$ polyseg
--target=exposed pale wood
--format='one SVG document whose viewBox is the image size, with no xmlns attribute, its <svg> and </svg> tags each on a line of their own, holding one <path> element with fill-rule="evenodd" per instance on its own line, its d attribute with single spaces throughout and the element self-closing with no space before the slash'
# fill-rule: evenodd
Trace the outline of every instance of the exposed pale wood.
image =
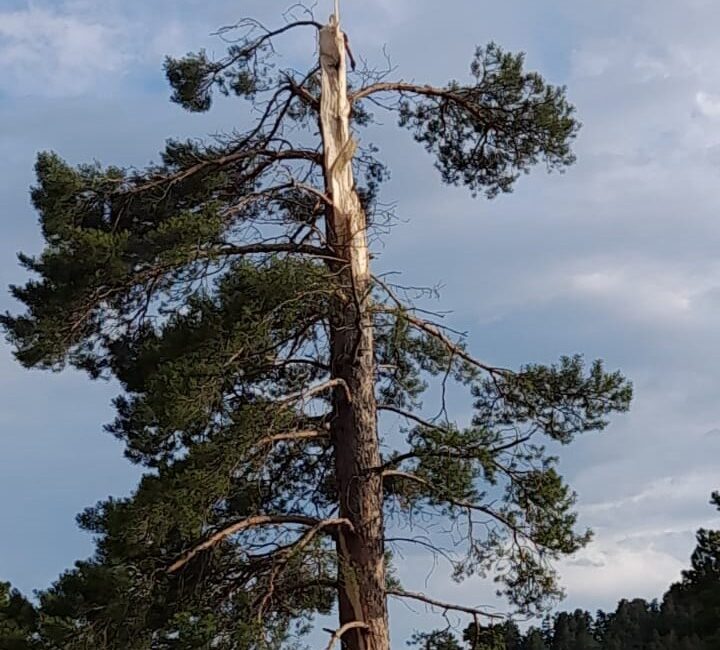
<svg viewBox="0 0 720 650">
<path fill-rule="evenodd" d="M 280 442 L 289 442 L 311 440 L 318 440 L 327 439 L 329 434 L 326 432 L 322 432 L 315 430 L 307 430 L 303 431 L 295 431 L 286 433 L 271 435 L 263 438 L 256 443 L 254 447 L 259 448 L 273 445 Z"/>
<path fill-rule="evenodd" d="M 385 566 L 382 477 L 372 470 L 381 464 L 377 427 L 377 407 L 375 399 L 375 370 L 373 324 L 369 294 L 371 281 L 365 215 L 355 187 L 352 165 L 357 146 L 350 129 L 351 106 L 348 100 L 346 52 L 346 38 L 339 25 L 339 6 L 336 12 L 320 31 L 320 60 L 322 75 L 320 122 L 323 144 L 323 167 L 327 194 L 333 201 L 326 211 L 327 242 L 335 257 L 343 259 L 345 264 L 329 264 L 337 273 L 342 286 L 342 295 L 338 300 L 337 314 L 331 321 L 331 375 L 344 381 L 352 398 L 338 388 L 334 393 L 331 437 L 335 454 L 336 482 L 339 499 L 339 515 L 352 521 L 353 529 L 339 530 L 337 536 L 340 630 L 348 626 L 342 640 L 345 650 L 389 650 L 387 603 L 385 592 Z M 365 632 L 352 625 L 357 623 L 366 625 Z"/>
<path fill-rule="evenodd" d="M 344 625 L 341 628 L 334 632 L 328 645 L 326 650 L 333 650 L 333 649 L 337 642 L 341 640 L 344 635 L 351 630 L 356 629 L 360 630 L 367 629 L 367 624 L 357 621 L 354 622 L 351 622 Z"/>
<path fill-rule="evenodd" d="M 195 557 L 202 552 L 210 549 L 232 536 L 251 529 L 266 526 L 296 525 L 310 527 L 309 534 L 314 535 L 321 530 L 334 527 L 339 528 L 346 526 L 352 530 L 352 524 L 349 520 L 340 518 L 324 520 L 317 519 L 300 515 L 279 515 L 269 516 L 259 515 L 241 520 L 230 525 L 212 535 L 206 540 L 187 552 L 168 568 L 167 572 L 171 574 L 177 572 L 186 565 Z"/>
<path fill-rule="evenodd" d="M 335 241 L 341 249 L 343 259 L 350 261 L 354 278 L 365 283 L 369 282 L 369 258 L 366 231 L 366 218 L 356 191 L 351 162 L 358 147 L 350 132 L 349 122 L 351 107 L 348 100 L 345 37 L 339 26 L 332 21 L 320 31 L 320 54 L 322 74 L 321 122 L 323 135 L 325 171 L 333 204 L 335 236 Z"/>
<path fill-rule="evenodd" d="M 289 525 L 316 526 L 322 521 L 314 518 L 302 516 L 287 516 L 283 515 L 271 516 L 261 515 L 247 518 L 230 525 L 212 535 L 206 540 L 187 552 L 167 569 L 168 573 L 176 573 L 196 556 L 200 553 L 213 547 L 231 536 L 250 529 L 265 526 Z"/>
</svg>

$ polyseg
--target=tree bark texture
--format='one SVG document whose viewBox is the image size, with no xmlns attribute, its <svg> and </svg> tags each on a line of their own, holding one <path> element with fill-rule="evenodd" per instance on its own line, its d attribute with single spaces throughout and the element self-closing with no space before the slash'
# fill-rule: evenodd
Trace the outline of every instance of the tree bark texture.
<svg viewBox="0 0 720 650">
<path fill-rule="evenodd" d="M 375 364 L 370 292 L 371 283 L 365 213 L 355 187 L 352 162 L 357 147 L 350 131 L 350 105 L 348 100 L 345 37 L 336 18 L 331 16 L 330 22 L 320 32 L 320 59 L 322 74 L 322 89 L 320 119 L 324 150 L 324 167 L 326 190 L 333 203 L 327 214 L 327 234 L 329 246 L 344 263 L 334 266 L 341 283 L 341 294 L 331 324 L 331 366 L 333 379 L 344 381 L 348 390 L 335 388 L 331 429 L 335 455 L 336 482 L 339 501 L 339 516 L 351 521 L 353 529 L 338 530 L 337 545 L 339 572 L 339 614 L 341 627 L 358 621 L 366 626 L 351 629 L 342 637 L 343 647 L 348 650 L 390 650 L 386 596 L 382 476 L 377 470 L 381 464 L 377 425 L 377 408 L 375 396 Z"/>
</svg>

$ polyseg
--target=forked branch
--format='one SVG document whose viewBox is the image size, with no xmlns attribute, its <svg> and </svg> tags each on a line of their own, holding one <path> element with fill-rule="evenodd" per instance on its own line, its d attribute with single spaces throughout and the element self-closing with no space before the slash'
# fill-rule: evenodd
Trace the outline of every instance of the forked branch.
<svg viewBox="0 0 720 650">
<path fill-rule="evenodd" d="M 206 540 L 183 555 L 168 568 L 167 573 L 174 574 L 186 565 L 199 554 L 214 547 L 233 535 L 255 528 L 266 526 L 297 525 L 310 527 L 316 531 L 328 527 L 335 527 L 349 524 L 346 520 L 338 519 L 325 521 L 310 517 L 299 515 L 261 515 L 247 518 L 232 524 L 215 533 Z"/>
<path fill-rule="evenodd" d="M 333 650 L 334 646 L 339 642 L 346 633 L 354 629 L 360 629 L 367 630 L 368 628 L 367 624 L 359 621 L 355 621 L 346 624 L 334 632 L 326 649 L 327 650 Z"/>
</svg>

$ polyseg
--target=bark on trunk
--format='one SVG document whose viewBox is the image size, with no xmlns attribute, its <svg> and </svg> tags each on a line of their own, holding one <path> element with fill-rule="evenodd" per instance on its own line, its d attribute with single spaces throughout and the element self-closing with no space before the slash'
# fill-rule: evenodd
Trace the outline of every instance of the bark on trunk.
<svg viewBox="0 0 720 650">
<path fill-rule="evenodd" d="M 334 445 L 340 516 L 353 522 L 354 532 L 341 529 L 338 534 L 337 549 L 339 561 L 339 613 L 341 626 L 355 622 L 365 623 L 367 629 L 349 629 L 341 641 L 347 650 L 390 650 L 386 599 L 382 478 L 375 469 L 381 465 L 377 427 L 373 330 L 369 291 L 370 279 L 365 214 L 355 188 L 352 167 L 356 146 L 349 128 L 350 110 L 347 95 L 345 38 L 336 19 L 320 31 L 320 54 L 322 73 L 322 90 L 320 118 L 323 141 L 326 189 L 334 204 L 327 214 L 328 244 L 345 263 L 336 268 L 343 290 L 331 328 L 332 378 L 344 380 L 349 390 L 336 389 L 331 433 Z"/>
</svg>

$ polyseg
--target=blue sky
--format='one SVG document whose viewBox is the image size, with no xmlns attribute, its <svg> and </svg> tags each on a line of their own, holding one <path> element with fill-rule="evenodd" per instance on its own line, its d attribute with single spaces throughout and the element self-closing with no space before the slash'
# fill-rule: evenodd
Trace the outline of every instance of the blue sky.
<svg viewBox="0 0 720 650">
<path fill-rule="evenodd" d="M 391 118 L 369 134 L 394 172 L 383 199 L 397 202 L 401 222 L 377 252 L 382 269 L 402 270 L 409 284 L 444 285 L 438 308 L 453 310 L 452 325 L 469 332 L 476 354 L 502 365 L 551 361 L 565 353 L 583 352 L 624 370 L 636 383 L 636 400 L 631 414 L 617 419 L 606 433 L 588 437 L 563 452 L 562 467 L 579 494 L 582 522 L 597 530 L 594 543 L 562 566 L 569 607 L 611 607 L 620 596 L 657 597 L 687 564 L 695 528 L 720 524 L 706 504 L 711 490 L 719 488 L 720 412 L 717 396 L 720 379 L 720 81 L 719 4 L 710 0 L 605 0 L 513 0 L 503 3 L 472 0 L 344 0 L 346 25 L 356 54 L 379 63 L 386 43 L 400 78 L 436 82 L 465 76 L 474 47 L 493 39 L 508 49 L 526 51 L 528 66 L 565 85 L 584 125 L 577 144 L 578 164 L 566 174 L 547 176 L 540 170 L 521 180 L 515 193 L 492 202 L 470 199 L 463 190 L 443 188 L 428 159 L 404 132 L 394 131 Z M 0 199 L 1 210 L 0 285 L 24 281 L 13 255 L 40 250 L 39 232 L 27 197 L 36 152 L 52 148 L 71 161 L 143 165 L 153 159 L 166 137 L 202 135 L 234 126 L 245 109 L 238 101 L 221 102 L 210 115 L 187 115 L 170 102 L 161 69 L 162 57 L 202 47 L 222 51 L 210 32 L 247 14 L 275 22 L 288 3 L 282 1 L 119 0 L 1 0 L 0 5 Z M 104 497 L 129 493 L 138 473 L 123 460 L 120 447 L 101 430 L 111 416 L 112 383 L 93 383 L 73 371 L 55 375 L 21 370 L 4 344 L 0 353 L 0 576 L 27 591 L 47 585 L 61 570 L 91 551 L 90 540 L 74 528 L 74 514 Z M 441 597 L 477 600 L 492 590 L 478 582 L 456 588 L 437 571 L 431 585 Z M 287 42 L 287 56 L 312 48 L 311 34 Z M 409 627 L 418 616 L 403 608 L 397 616 Z M 329 14 L 330 0 L 319 0 L 318 16 Z M 14 308 L 6 293 L 1 293 L 0 308 Z"/>
</svg>

